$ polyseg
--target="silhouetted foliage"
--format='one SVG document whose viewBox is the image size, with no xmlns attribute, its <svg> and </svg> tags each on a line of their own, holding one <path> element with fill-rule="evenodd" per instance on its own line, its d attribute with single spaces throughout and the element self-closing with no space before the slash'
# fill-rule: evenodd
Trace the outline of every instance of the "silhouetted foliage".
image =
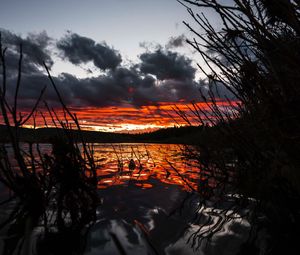
<svg viewBox="0 0 300 255">
<path fill-rule="evenodd" d="M 25 131 L 21 127 L 32 119 L 34 124 L 38 107 L 42 99 L 45 88 L 43 88 L 35 104 L 27 115 L 21 113 L 18 109 L 18 92 L 21 86 L 22 66 L 22 44 L 20 48 L 20 57 L 18 67 L 17 81 L 14 97 L 12 101 L 8 99 L 6 79 L 7 72 L 5 54 L 8 48 L 3 48 L 0 35 L 0 59 L 1 73 L 0 100 L 1 118 L 4 122 L 5 133 L 8 137 L 9 144 L 0 144 L 0 181 L 8 191 L 8 198 L 0 204 L 3 211 L 0 226 L 1 231 L 5 236 L 2 254 L 31 254 L 35 252 L 39 254 L 59 254 L 63 253 L 76 254 L 80 253 L 84 247 L 84 233 L 89 224 L 95 220 L 98 203 L 97 187 L 96 164 L 92 155 L 93 151 L 80 135 L 80 128 L 76 116 L 71 113 L 64 103 L 46 65 L 45 66 L 49 76 L 49 80 L 53 87 L 62 106 L 65 116 L 63 120 L 59 119 L 53 110 L 45 103 L 46 107 L 54 125 L 65 135 L 61 136 L 58 131 L 56 137 L 52 142 L 52 153 L 48 155 L 42 152 L 39 144 L 34 144 L 29 140 L 27 144 L 20 141 L 20 132 Z M 77 137 L 75 141 L 71 128 L 77 129 Z M 34 240 L 35 231 L 41 232 Z M 73 126 L 69 123 L 72 119 Z M 37 239 L 37 245 L 33 245 Z"/>
<path fill-rule="evenodd" d="M 300 201 L 299 197 L 300 185 L 300 164 L 298 152 L 300 151 L 300 88 L 299 83 L 300 67 L 300 8 L 299 1 L 287 0 L 274 1 L 260 0 L 235 0 L 231 2 L 212 0 L 182 0 L 181 3 L 185 6 L 198 27 L 185 23 L 194 34 L 195 39 L 186 41 L 200 54 L 207 67 L 198 66 L 207 77 L 207 85 L 211 87 L 217 84 L 222 84 L 235 95 L 238 105 L 231 116 L 223 111 L 216 102 L 218 94 L 210 92 L 210 97 L 202 96 L 204 101 L 214 101 L 214 106 L 210 107 L 212 114 L 207 113 L 202 121 L 214 126 L 208 133 L 209 139 L 201 142 L 199 159 L 202 164 L 201 177 L 204 183 L 213 183 L 212 188 L 224 195 L 230 192 L 236 192 L 247 201 L 250 196 L 256 200 L 256 208 L 249 218 L 254 228 L 241 254 L 251 247 L 258 245 L 257 230 L 266 229 L 269 236 L 266 250 L 253 249 L 253 254 L 277 254 L 290 253 L 297 248 L 297 240 L 300 235 Z M 214 18 L 223 25 L 219 28 L 202 13 L 196 13 L 205 7 L 216 12 Z M 200 183 L 200 191 L 205 198 L 208 193 L 206 189 L 201 189 Z M 215 194 L 215 190 L 208 194 Z"/>
</svg>

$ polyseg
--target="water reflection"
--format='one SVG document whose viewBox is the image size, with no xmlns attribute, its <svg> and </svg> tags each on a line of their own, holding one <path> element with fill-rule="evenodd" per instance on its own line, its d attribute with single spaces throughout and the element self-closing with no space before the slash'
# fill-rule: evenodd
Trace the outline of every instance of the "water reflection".
<svg viewBox="0 0 300 255">
<path fill-rule="evenodd" d="M 128 254 L 165 254 L 165 248 L 176 242 L 183 234 L 188 224 L 188 219 L 177 215 L 185 201 L 193 189 L 197 189 L 199 174 L 199 167 L 197 161 L 187 160 L 183 155 L 184 146 L 165 144 L 117 144 L 113 145 L 99 144 L 94 147 L 96 157 L 101 165 L 98 171 L 99 180 L 98 184 L 99 194 L 103 203 L 99 206 L 98 221 L 92 228 L 88 237 L 86 254 L 97 254 L 100 250 L 102 254 L 124 254 L 118 248 L 118 242 Z M 135 168 L 131 167 L 134 160 Z"/>
<path fill-rule="evenodd" d="M 96 220 L 87 231 L 87 236 L 84 254 L 90 255 L 97 254 L 210 254 L 227 254 L 225 249 L 220 248 L 230 244 L 229 254 L 233 254 L 244 240 L 249 227 L 234 220 L 219 229 L 213 240 L 213 244 L 209 249 L 201 244 L 198 237 L 202 226 L 206 223 L 208 228 L 212 228 L 219 216 L 217 211 L 221 208 L 208 208 L 199 210 L 199 196 L 195 191 L 201 183 L 199 183 L 199 166 L 197 161 L 185 159 L 183 152 L 185 148 L 179 145 L 159 144 L 95 144 L 93 148 L 95 157 L 99 166 L 97 170 L 98 182 L 98 192 L 101 202 L 98 207 Z M 51 154 L 51 145 L 40 145 L 41 155 L 45 153 Z M 75 238 L 69 238 L 71 246 Z M 236 245 L 232 244 L 233 238 L 237 241 Z M 59 241 L 58 249 L 62 250 Z M 47 249 L 53 245 L 46 245 Z M 57 237 L 52 243 L 57 242 Z M 26 144 L 23 148 L 26 152 Z M 60 237 L 60 241 L 65 239 Z M 69 245 L 65 245 L 67 250 Z"/>
<path fill-rule="evenodd" d="M 218 226 L 219 218 L 224 216 L 220 212 L 225 208 L 199 208 L 199 196 L 195 191 L 199 185 L 199 167 L 198 162 L 186 159 L 183 154 L 183 147 L 176 145 L 149 144 L 145 145 L 129 144 L 116 145 L 110 146 L 100 144 L 95 147 L 95 154 L 101 163 L 101 167 L 98 171 L 99 181 L 99 193 L 103 203 L 99 206 L 98 221 L 91 229 L 87 241 L 86 255 L 100 254 L 192 254 L 235 254 L 247 236 L 250 226 L 239 219 L 229 221 L 211 238 L 212 242 L 209 247 L 205 242 L 201 243 L 199 235 L 200 231 L 206 231 L 200 228 L 205 224 L 208 229 Z M 130 172 L 129 165 L 132 158 L 135 163 L 135 168 Z M 118 250 L 120 244 L 122 249 Z"/>
<path fill-rule="evenodd" d="M 199 165 L 197 161 L 193 160 L 189 160 L 183 155 L 186 147 L 174 144 L 141 144 L 131 143 L 115 144 L 99 143 L 93 145 L 94 156 L 98 164 L 98 168 L 97 172 L 98 178 L 98 189 L 104 189 L 111 186 L 121 186 L 128 185 L 129 182 L 133 182 L 138 187 L 142 189 L 153 188 L 150 179 L 156 179 L 165 184 L 176 185 L 187 191 L 197 190 L 199 182 Z M 39 144 L 37 152 L 37 147 L 33 146 L 33 153 L 38 160 L 39 154 L 46 155 L 51 155 L 52 151 L 52 145 L 48 144 Z M 31 158 L 28 152 L 29 150 L 28 144 L 23 143 L 22 148 L 25 160 L 30 167 L 32 165 Z M 10 145 L 6 145 L 8 152 L 12 154 L 12 149 Z M 38 161 L 35 161 L 35 168 L 38 169 L 39 167 Z M 189 149 L 193 149 L 192 145 Z M 12 165 L 14 162 L 12 158 Z"/>
<path fill-rule="evenodd" d="M 197 190 L 199 175 L 199 164 L 194 160 L 187 160 L 183 155 L 184 146 L 168 144 L 125 144 L 111 145 L 99 144 L 95 146 L 95 155 L 101 165 L 98 171 L 99 181 L 98 189 L 103 189 L 113 185 L 124 185 L 134 181 L 134 184 L 142 189 L 152 188 L 153 184 L 148 180 L 152 179 L 156 179 L 163 183 L 168 184 L 176 185 L 187 191 Z M 134 162 L 135 167 L 131 166 Z"/>
</svg>

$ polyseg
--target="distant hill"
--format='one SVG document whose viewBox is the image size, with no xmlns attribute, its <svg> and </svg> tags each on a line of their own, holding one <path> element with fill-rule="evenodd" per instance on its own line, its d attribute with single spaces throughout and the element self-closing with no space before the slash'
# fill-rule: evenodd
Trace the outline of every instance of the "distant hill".
<svg viewBox="0 0 300 255">
<path fill-rule="evenodd" d="M 191 144 L 195 144 L 198 140 L 202 134 L 203 128 L 199 126 L 187 126 L 183 127 L 176 127 L 159 129 L 153 132 L 144 133 L 136 135 L 135 135 L 136 140 L 143 141 L 159 142 L 164 143 L 176 143 Z"/>
<path fill-rule="evenodd" d="M 79 141 L 83 138 L 85 142 L 94 143 L 113 143 L 136 142 L 143 142 L 166 143 L 179 143 L 192 144 L 196 137 L 201 134 L 202 128 L 200 127 L 175 127 L 173 128 L 168 128 L 160 129 L 156 131 L 152 132 L 137 134 L 130 134 L 107 132 L 93 131 L 89 131 L 65 130 L 58 128 L 39 128 L 35 129 L 23 128 L 18 128 L 18 132 L 20 139 L 20 141 L 24 142 L 41 143 L 49 143 L 55 138 L 59 137 L 63 139 L 69 136 L 75 140 Z M 7 127 L 3 125 L 0 125 L 0 142 L 4 143 L 10 141 L 9 133 Z M 12 131 L 15 133 L 15 130 Z"/>
</svg>

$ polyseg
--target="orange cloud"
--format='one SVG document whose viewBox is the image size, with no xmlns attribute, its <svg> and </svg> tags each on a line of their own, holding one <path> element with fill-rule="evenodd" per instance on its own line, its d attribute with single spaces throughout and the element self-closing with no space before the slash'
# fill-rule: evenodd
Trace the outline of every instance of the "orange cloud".
<svg viewBox="0 0 300 255">
<path fill-rule="evenodd" d="M 70 108 L 71 112 L 75 113 L 83 129 L 116 132 L 138 132 L 154 130 L 160 128 L 171 127 L 175 125 L 186 125 L 187 121 L 180 115 L 185 115 L 192 124 L 201 124 L 198 117 L 196 115 L 192 110 L 196 108 L 206 111 L 209 115 L 211 111 L 210 106 L 213 104 L 209 103 L 200 102 L 193 104 L 187 104 L 182 102 L 176 103 L 162 103 L 164 102 L 154 105 L 143 106 L 139 108 L 134 107 L 128 104 L 121 107 L 109 106 L 111 107 L 104 107 L 74 108 Z M 54 126 L 54 122 L 50 115 L 44 110 L 40 110 L 35 119 L 35 124 L 37 127 Z M 237 102 L 221 101 L 217 102 L 219 109 L 224 109 L 231 108 L 237 104 Z M 56 120 L 56 117 L 61 120 L 65 119 L 63 112 L 64 111 L 56 110 L 52 117 Z M 34 122 L 32 118 L 27 124 L 27 126 L 33 126 Z M 69 124 L 72 123 L 69 119 Z M 204 117 L 200 112 L 199 114 Z M 27 114 L 25 111 L 23 114 Z"/>
</svg>

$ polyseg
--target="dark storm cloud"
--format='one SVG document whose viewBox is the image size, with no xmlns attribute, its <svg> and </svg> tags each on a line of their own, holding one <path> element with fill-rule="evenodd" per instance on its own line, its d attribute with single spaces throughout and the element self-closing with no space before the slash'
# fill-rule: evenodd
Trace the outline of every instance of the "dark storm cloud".
<svg viewBox="0 0 300 255">
<path fill-rule="evenodd" d="M 61 50 L 63 56 L 71 62 L 71 63 L 76 64 L 86 63 L 92 61 L 94 65 L 102 70 L 111 69 L 115 69 L 122 61 L 121 55 L 115 50 L 111 48 L 105 43 L 97 43 L 93 40 L 89 38 L 81 36 L 75 33 L 70 33 L 60 40 L 57 44 L 58 49 Z"/>
<path fill-rule="evenodd" d="M 140 56 L 140 62 L 128 67 L 121 66 L 121 56 L 114 50 L 110 48 L 105 44 L 97 44 L 91 39 L 74 34 L 70 34 L 57 42 L 57 46 L 67 59 L 75 64 L 93 61 L 95 65 L 103 70 L 108 69 L 105 73 L 96 77 L 80 78 L 68 73 L 63 73 L 52 77 L 64 100 L 67 105 L 77 107 L 92 107 L 119 106 L 125 103 L 138 107 L 150 105 L 158 105 L 162 102 L 175 103 L 181 101 L 189 102 L 201 100 L 199 86 L 203 87 L 203 91 L 208 95 L 208 84 L 195 82 L 195 69 L 192 65 L 192 61 L 180 54 L 160 47 L 152 51 L 148 50 Z M 22 81 L 19 93 L 19 106 L 29 108 L 33 106 L 42 89 L 47 86 L 44 98 L 51 106 L 56 107 L 60 106 L 55 93 L 48 78 L 38 65 L 43 57 L 51 64 L 52 60 L 51 55 L 48 50 L 51 40 L 46 33 L 32 34 L 25 39 L 8 31 L 4 31 L 3 38 L 5 37 L 4 43 L 9 46 L 7 53 L 7 70 L 12 74 L 8 76 L 8 96 L 13 99 L 16 80 L 18 57 L 17 47 L 21 41 L 25 45 Z M 218 96 L 225 93 L 220 85 Z"/>
<path fill-rule="evenodd" d="M 19 109 L 31 109 L 34 105 L 37 99 L 38 99 L 43 88 L 47 87 L 42 100 L 46 100 L 52 107 L 61 107 L 56 94 L 50 83 L 49 79 L 46 75 L 41 72 L 36 72 L 38 73 L 34 73 L 28 74 L 24 73 L 22 76 L 21 85 L 19 89 L 18 98 L 18 103 Z M 62 82 L 61 77 L 53 77 L 53 79 L 57 85 L 57 86 L 64 96 L 64 102 L 70 106 L 73 102 L 73 93 L 70 87 L 66 86 Z M 12 104 L 14 96 L 16 84 L 16 77 L 10 76 L 7 80 L 7 99 L 10 105 Z"/>
<path fill-rule="evenodd" d="M 145 74 L 152 74 L 156 76 L 160 80 L 172 79 L 181 80 L 190 80 L 194 79 L 196 69 L 192 65 L 192 61 L 189 59 L 175 52 L 172 52 L 168 50 L 166 52 L 160 49 L 153 52 L 148 52 L 141 54 L 140 58 L 141 62 L 140 67 L 141 72 Z"/>
<path fill-rule="evenodd" d="M 17 73 L 19 59 L 20 57 L 19 52 L 9 49 L 6 52 L 6 62 L 7 76 L 15 76 Z M 23 63 L 27 63 L 23 65 L 22 66 L 22 73 L 24 73 L 31 74 L 40 72 L 39 69 L 40 65 L 36 63 L 29 57 L 25 55 L 24 57 L 23 55 Z"/>
<path fill-rule="evenodd" d="M 9 52 L 7 58 L 9 67 L 17 66 L 18 58 L 19 60 L 19 55 L 20 45 L 22 44 L 23 51 L 23 55 L 24 63 L 26 63 L 26 66 L 23 71 L 31 72 L 35 72 L 39 66 L 41 66 L 43 62 L 46 62 L 49 67 L 53 66 L 53 61 L 51 56 L 51 52 L 48 50 L 48 46 L 49 46 L 51 42 L 51 38 L 47 34 L 45 31 L 37 34 L 31 33 L 25 38 L 24 38 L 7 30 L 0 28 L 0 31 L 2 39 L 3 46 L 9 48 Z"/>
<path fill-rule="evenodd" d="M 169 49 L 181 47 L 183 46 L 186 39 L 184 35 L 182 33 L 182 35 L 175 37 L 171 37 L 166 45 L 166 48 Z"/>
<path fill-rule="evenodd" d="M 159 105 L 160 102 L 176 102 L 180 100 L 185 100 L 187 101 L 196 100 L 199 94 L 196 83 L 191 81 L 171 80 L 167 80 L 159 82 L 150 75 L 141 76 L 136 69 L 119 68 L 107 74 L 96 77 L 80 79 L 70 74 L 65 73 L 53 78 L 54 81 L 66 104 L 76 107 L 92 107 L 119 106 L 125 103 L 138 107 L 149 105 Z M 42 74 L 32 74 L 30 75 L 23 75 L 22 84 L 19 94 L 21 107 L 31 107 L 34 103 L 43 87 L 47 85 L 47 89 L 43 99 L 47 101 L 51 106 L 55 107 L 60 106 L 58 102 L 57 97 L 46 75 Z M 9 87 L 9 96 L 13 97 L 14 86 L 15 82 L 11 79 L 7 82 L 12 83 Z"/>
<path fill-rule="evenodd" d="M 116 70 L 112 71 L 107 74 L 96 77 L 88 78 L 77 78 L 76 76 L 66 73 L 62 73 L 61 75 L 52 77 L 66 104 L 73 106 L 84 107 L 95 106 L 99 107 L 106 106 L 116 106 L 128 103 L 138 106 L 143 105 L 143 103 L 149 103 L 156 98 L 155 97 L 151 98 L 148 96 L 143 95 L 146 91 L 153 88 L 155 81 L 151 76 L 140 77 L 135 69 L 117 68 Z M 23 74 L 22 77 L 22 81 L 19 93 L 19 97 L 20 107 L 30 108 L 34 105 L 35 101 L 39 96 L 42 89 L 47 85 L 47 89 L 42 100 L 46 100 L 52 107 L 59 107 L 60 105 L 57 99 L 57 96 L 47 76 L 40 72 L 41 73 Z M 7 80 L 8 88 L 7 94 L 11 101 L 13 99 L 16 82 L 16 76 L 9 76 Z"/>
<path fill-rule="evenodd" d="M 129 103 L 137 107 L 148 105 L 159 104 L 159 102 L 175 102 L 181 99 L 190 100 L 195 99 L 195 95 L 199 93 L 196 87 L 196 84 L 189 83 L 184 81 L 168 80 L 158 83 L 152 76 L 141 76 L 133 69 L 119 68 L 107 75 L 103 75 L 95 78 L 77 80 L 76 87 L 74 81 L 71 82 L 72 91 L 79 104 L 96 106 L 119 105 L 123 103 Z"/>
<path fill-rule="evenodd" d="M 129 103 L 135 106 L 139 106 L 150 103 L 156 99 L 146 92 L 154 89 L 155 81 L 152 77 L 147 76 L 143 77 L 140 76 L 135 69 L 129 69 L 121 67 L 112 71 L 107 74 L 96 77 L 81 79 L 79 79 L 69 74 L 63 74 L 59 77 L 60 89 L 64 90 L 66 86 L 70 89 L 69 94 L 73 96 L 72 104 L 79 106 L 116 106 L 121 105 L 124 103 Z M 62 92 L 63 95 L 66 92 Z"/>
<path fill-rule="evenodd" d="M 200 97 L 199 86 L 200 85 L 195 82 L 190 80 L 190 81 L 170 80 L 164 81 L 164 85 L 165 93 L 169 93 L 173 96 L 170 99 L 170 101 L 176 102 L 180 101 L 184 101 L 188 102 L 193 101 L 199 101 Z"/>
<path fill-rule="evenodd" d="M 216 98 L 223 99 L 228 100 L 226 99 L 232 100 L 236 100 L 236 97 L 232 91 L 226 86 L 221 82 L 213 82 L 207 80 L 203 80 L 199 81 L 199 83 L 200 93 L 208 99 L 212 96 L 213 96 Z M 234 90 L 232 87 L 231 89 L 234 91 Z"/>
</svg>

